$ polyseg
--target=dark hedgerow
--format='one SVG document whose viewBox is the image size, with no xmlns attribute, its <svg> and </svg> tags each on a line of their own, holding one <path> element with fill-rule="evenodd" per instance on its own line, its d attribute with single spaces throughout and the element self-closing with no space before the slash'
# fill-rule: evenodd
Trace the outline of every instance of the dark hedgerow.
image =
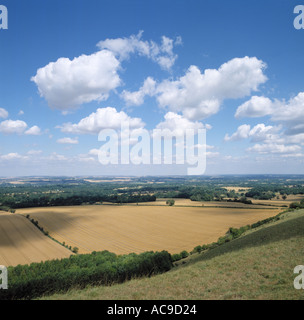
<svg viewBox="0 0 304 320">
<path fill-rule="evenodd" d="M 73 255 L 68 258 L 37 263 L 33 263 L 30 265 L 20 265 L 8 268 L 8 290 L 0 290 L 0 299 L 29 299 L 58 292 L 64 292 L 73 287 L 82 288 L 88 285 L 110 285 L 114 283 L 120 283 L 133 278 L 153 275 L 169 271 L 172 267 L 171 255 L 167 251 L 157 252 L 147 252 L 140 254 L 118 255 L 106 251 L 89 254 Z"/>
</svg>

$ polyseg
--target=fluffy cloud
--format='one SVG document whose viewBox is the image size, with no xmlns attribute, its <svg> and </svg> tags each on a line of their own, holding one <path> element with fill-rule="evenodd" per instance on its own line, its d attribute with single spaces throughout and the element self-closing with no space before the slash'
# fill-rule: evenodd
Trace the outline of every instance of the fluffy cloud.
<svg viewBox="0 0 304 320">
<path fill-rule="evenodd" d="M 18 120 L 5 120 L 0 123 L 0 132 L 6 134 L 15 134 L 13 133 L 21 134 L 26 130 L 27 126 L 27 125 L 24 121 Z"/>
<path fill-rule="evenodd" d="M 137 54 L 151 59 L 160 65 L 164 69 L 169 70 L 173 65 L 178 56 L 172 52 L 175 45 L 181 44 L 181 38 L 177 36 L 176 40 L 171 39 L 165 36 L 162 37 L 162 41 L 160 45 L 152 41 L 145 41 L 141 40 L 143 32 L 144 31 L 140 31 L 137 35 L 131 35 L 130 37 L 126 38 L 107 39 L 103 41 L 101 41 L 96 45 L 101 49 L 105 49 L 109 50 L 115 54 L 120 60 L 128 59 L 131 54 Z"/>
<path fill-rule="evenodd" d="M 38 86 L 39 94 L 46 99 L 50 107 L 65 111 L 75 108 L 81 104 L 93 101 L 99 101 L 107 99 L 110 91 L 114 89 L 120 85 L 121 81 L 117 73 L 120 66 L 119 62 L 116 58 L 113 53 L 107 50 L 103 50 L 90 55 L 82 55 L 71 60 L 67 58 L 59 58 L 56 62 L 52 62 L 42 68 L 38 69 L 36 75 L 30 79 Z"/>
<path fill-rule="evenodd" d="M 123 123 L 128 123 L 130 128 L 131 129 L 140 128 L 144 126 L 144 124 L 140 118 L 133 118 L 129 117 L 126 113 L 122 111 L 118 112 L 115 108 L 109 107 L 104 108 L 98 108 L 95 112 L 91 113 L 88 117 L 81 119 L 78 124 L 66 123 L 59 127 L 62 132 L 78 134 L 97 134 L 103 129 L 120 129 Z"/>
<path fill-rule="evenodd" d="M 247 148 L 247 152 L 262 154 L 279 154 L 283 155 L 294 154 L 299 154 L 302 148 L 298 145 L 301 141 L 304 145 L 304 136 L 302 135 L 295 136 L 289 137 L 285 135 L 281 132 L 278 132 L 283 128 L 280 126 L 267 126 L 264 124 L 259 124 L 251 128 L 250 125 L 245 124 L 238 127 L 237 131 L 230 136 L 226 134 L 224 141 L 235 141 L 250 138 L 251 142 L 264 142 L 261 144 L 255 144 L 253 147 Z"/>
<path fill-rule="evenodd" d="M 77 138 L 74 139 L 67 137 L 63 138 L 59 139 L 58 138 L 57 143 L 62 144 L 77 144 L 79 143 Z"/>
<path fill-rule="evenodd" d="M 292 135 L 297 134 L 304 133 L 304 92 L 300 92 L 297 96 L 289 100 L 287 103 L 284 101 L 278 102 L 277 100 L 274 104 L 276 106 L 271 118 L 274 121 L 283 123 L 287 128 L 286 134 Z"/>
<path fill-rule="evenodd" d="M 249 136 L 253 142 L 264 141 L 273 141 L 278 139 L 279 138 L 279 134 L 278 134 L 281 129 L 281 126 L 266 126 L 266 125 L 262 123 L 263 124 L 258 124 L 251 129 L 249 133 Z"/>
<path fill-rule="evenodd" d="M 35 125 L 27 130 L 26 130 L 28 126 L 27 123 L 21 120 L 5 120 L 0 123 L 0 132 L 6 134 L 17 134 L 36 135 L 40 135 L 41 131 L 39 127 Z"/>
<path fill-rule="evenodd" d="M 223 100 L 231 98 L 240 98 L 251 94 L 252 91 L 257 91 L 260 84 L 264 83 L 267 79 L 263 72 L 266 66 L 264 62 L 256 58 L 245 57 L 243 58 L 235 58 L 222 65 L 218 70 L 214 69 L 208 69 L 202 74 L 198 67 L 194 66 L 190 66 L 185 75 L 174 81 L 166 80 L 159 84 L 157 88 L 158 95 L 157 99 L 161 107 L 167 107 L 174 112 L 182 112 L 185 117 L 191 120 L 205 118 L 217 113 Z"/>
<path fill-rule="evenodd" d="M 227 141 L 235 141 L 248 138 L 250 130 L 250 125 L 245 124 L 238 127 L 237 131 L 230 136 L 227 134 L 225 135 L 224 140 Z"/>
<path fill-rule="evenodd" d="M 17 153 L 8 153 L 10 154 L 2 155 L 1 154 L 0 159 L 3 160 L 11 160 L 22 159 L 26 160 L 28 157 L 20 155 Z"/>
<path fill-rule="evenodd" d="M 249 100 L 240 106 L 239 106 L 235 114 L 236 119 L 237 118 L 250 117 L 262 117 L 271 114 L 273 111 L 273 105 L 272 101 L 268 98 L 261 96 L 262 97 L 254 96 Z"/>
<path fill-rule="evenodd" d="M 39 127 L 35 125 L 35 126 L 32 127 L 26 131 L 25 132 L 26 135 L 40 135 L 41 133 L 41 131 Z"/>
<path fill-rule="evenodd" d="M 278 140 L 282 142 L 282 143 L 293 144 L 304 145 L 304 133 L 300 133 L 302 134 L 289 135 L 285 135 L 282 139 Z"/>
<path fill-rule="evenodd" d="M 166 129 L 170 131 L 173 135 L 178 137 L 180 136 L 184 136 L 185 133 L 187 129 L 191 129 L 196 130 L 205 128 L 203 124 L 199 122 L 193 122 L 187 119 L 180 115 L 173 112 L 168 112 L 164 117 L 165 121 L 159 123 L 156 127 L 156 129 L 164 130 Z"/>
<path fill-rule="evenodd" d="M 0 108 L 0 118 L 4 118 L 4 119 L 8 117 L 8 111 L 3 108 Z"/>
<path fill-rule="evenodd" d="M 146 95 L 153 96 L 155 93 L 156 83 L 155 79 L 154 81 L 151 77 L 148 77 L 144 82 L 143 86 L 137 91 L 133 92 L 128 92 L 130 91 L 124 90 L 121 95 L 121 96 L 125 101 L 127 105 L 138 106 L 143 104 L 144 102 L 144 98 Z"/>
<path fill-rule="evenodd" d="M 272 121 L 277 122 L 285 126 L 286 129 L 285 134 L 288 135 L 295 135 L 299 134 L 304 133 L 304 92 L 300 92 L 298 95 L 288 101 L 282 100 L 281 101 L 276 99 L 272 102 L 269 98 L 253 96 L 253 97 L 242 105 L 238 107 L 235 115 L 237 118 L 246 117 L 261 117 L 266 115 L 270 115 Z"/>
<path fill-rule="evenodd" d="M 142 31 L 137 34 L 127 38 L 107 39 L 98 43 L 99 51 L 90 55 L 82 55 L 71 60 L 68 58 L 61 57 L 55 62 L 51 62 L 45 66 L 37 70 L 36 75 L 30 79 L 37 85 L 40 96 L 45 98 L 48 104 L 51 108 L 58 109 L 65 113 L 72 109 L 76 108 L 83 103 L 88 103 L 92 101 L 102 101 L 108 99 L 110 92 L 122 84 L 118 73 L 121 61 L 128 58 L 132 53 L 144 56 L 156 62 L 164 69 L 169 70 L 173 65 L 177 57 L 173 50 L 174 46 L 181 44 L 181 38 L 179 37 L 174 40 L 163 35 L 160 45 L 152 41 L 141 41 Z M 123 95 L 127 101 L 138 103 L 137 100 L 142 98 L 128 92 L 124 92 Z M 149 94 L 144 86 L 144 95 Z"/>
<path fill-rule="evenodd" d="M 278 140 L 279 138 L 278 134 L 277 133 L 281 130 L 281 126 L 265 126 L 265 124 L 258 124 L 251 129 L 250 125 L 245 124 L 238 127 L 237 131 L 230 136 L 227 133 L 224 138 L 225 141 L 235 141 L 244 139 L 251 138 L 251 141 L 255 142 L 260 141 L 269 141 Z"/>
</svg>

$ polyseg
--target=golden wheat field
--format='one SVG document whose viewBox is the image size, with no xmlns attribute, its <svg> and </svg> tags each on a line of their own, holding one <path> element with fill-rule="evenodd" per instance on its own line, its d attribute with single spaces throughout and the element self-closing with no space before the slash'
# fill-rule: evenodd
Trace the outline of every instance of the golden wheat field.
<svg viewBox="0 0 304 320">
<path fill-rule="evenodd" d="M 70 246 L 79 248 L 79 253 L 88 253 L 94 251 L 106 250 L 120 254 L 134 252 L 138 253 L 150 250 L 157 251 L 166 250 L 172 253 L 178 253 L 184 250 L 190 251 L 197 245 L 210 243 L 215 241 L 227 231 L 229 227 L 240 227 L 277 214 L 280 209 L 250 209 L 191 207 L 147 206 L 130 206 L 101 205 L 97 206 L 84 206 L 41 208 L 30 208 L 16 210 L 20 214 L 28 214 L 34 219 L 39 221 L 39 225 L 49 232 L 52 237 Z"/>
<path fill-rule="evenodd" d="M 225 186 L 226 187 L 222 187 L 228 190 L 229 191 L 235 190 L 233 191 L 237 192 L 241 192 L 244 191 L 246 192 L 252 188 L 246 187 L 239 187 Z"/>
<path fill-rule="evenodd" d="M 304 197 L 304 195 L 303 195 L 297 194 L 299 195 L 288 195 L 286 199 L 286 200 L 281 199 L 281 196 L 280 199 L 264 200 L 258 200 L 249 198 L 247 199 L 251 199 L 254 204 L 264 204 L 268 205 L 281 206 L 286 205 L 284 206 L 289 206 L 289 204 L 293 202 L 297 202 L 301 201 Z"/>
<path fill-rule="evenodd" d="M 262 200 L 258 207 L 255 205 L 250 205 L 238 202 L 216 201 L 192 201 L 189 199 L 177 198 L 173 200 L 175 202 L 174 206 L 200 207 L 204 206 L 205 207 L 221 207 L 226 208 L 224 207 L 237 208 L 269 208 L 269 204 L 272 204 L 274 206 L 280 205 L 276 203 L 275 204 L 272 200 L 267 204 L 266 202 L 264 207 L 263 204 L 262 206 L 263 202 Z M 165 198 L 163 199 L 157 199 L 156 201 L 139 203 L 138 205 L 141 206 L 167 206 L 166 201 L 169 200 Z M 134 203 L 130 204 L 125 204 L 127 205 L 134 206 Z M 107 204 L 109 203 L 105 203 L 103 204 Z M 258 204 L 258 202 L 255 203 Z"/>
<path fill-rule="evenodd" d="M 59 258 L 69 257 L 72 253 L 61 245 L 55 242 L 46 236 L 39 230 L 28 220 L 25 217 L 18 215 L 0 211 L 0 265 L 13 266 L 20 264 L 29 264 L 33 262 L 37 262 Z"/>
</svg>

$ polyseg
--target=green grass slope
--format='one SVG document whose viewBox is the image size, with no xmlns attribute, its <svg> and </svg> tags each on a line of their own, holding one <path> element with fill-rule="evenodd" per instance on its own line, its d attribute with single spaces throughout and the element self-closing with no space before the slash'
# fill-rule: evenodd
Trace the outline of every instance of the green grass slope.
<svg viewBox="0 0 304 320">
<path fill-rule="evenodd" d="M 293 273 L 295 266 L 304 264 L 304 210 L 299 210 L 282 215 L 280 220 L 249 231 L 241 237 L 204 253 L 192 255 L 184 263 L 164 274 L 149 278 L 135 279 L 122 284 L 110 286 L 88 287 L 82 290 L 74 289 L 65 294 L 57 294 L 43 299 L 97 299 L 106 300 L 135 299 L 153 300 L 166 299 L 170 300 L 179 299 L 268 299 L 272 300 L 283 299 L 304 299 L 304 290 L 295 290 L 293 284 L 294 279 L 297 275 Z"/>
</svg>

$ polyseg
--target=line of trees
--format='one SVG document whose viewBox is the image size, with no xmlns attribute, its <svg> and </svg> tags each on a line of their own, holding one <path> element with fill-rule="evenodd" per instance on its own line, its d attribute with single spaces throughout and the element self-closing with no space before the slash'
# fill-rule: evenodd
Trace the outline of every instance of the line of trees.
<svg viewBox="0 0 304 320">
<path fill-rule="evenodd" d="M 264 200 L 269 200 L 276 197 L 276 193 L 279 193 L 283 200 L 288 195 L 304 194 L 304 187 L 301 185 L 289 186 L 289 187 L 278 185 L 274 185 L 268 184 L 270 185 L 262 185 L 254 187 L 252 189 L 245 193 L 245 197 L 250 197 L 255 199 Z"/>
<path fill-rule="evenodd" d="M 6 199 L 0 199 L 2 209 L 11 208 L 15 209 L 20 208 L 36 207 L 57 206 L 67 206 L 87 204 L 92 204 L 105 202 L 120 203 L 127 203 L 142 202 L 155 201 L 156 199 L 155 195 L 144 194 L 140 194 L 136 195 L 132 194 L 127 194 L 99 195 L 93 195 L 81 194 L 69 196 L 63 195 L 43 195 L 29 194 L 31 195 L 25 196 L 6 197 Z"/>
<path fill-rule="evenodd" d="M 17 299 L 29 299 L 58 292 L 64 292 L 73 287 L 83 288 L 89 285 L 110 285 L 114 283 L 120 283 L 133 278 L 148 276 L 165 272 L 170 270 L 173 266 L 171 256 L 168 252 L 164 251 L 160 252 L 147 252 L 140 254 L 119 255 L 105 251 L 88 254 L 73 255 L 68 258 L 37 263 L 33 263 L 30 265 L 20 265 L 8 268 L 8 280 L 9 286 L 7 290 L 0 290 L 0 300 Z"/>
</svg>

